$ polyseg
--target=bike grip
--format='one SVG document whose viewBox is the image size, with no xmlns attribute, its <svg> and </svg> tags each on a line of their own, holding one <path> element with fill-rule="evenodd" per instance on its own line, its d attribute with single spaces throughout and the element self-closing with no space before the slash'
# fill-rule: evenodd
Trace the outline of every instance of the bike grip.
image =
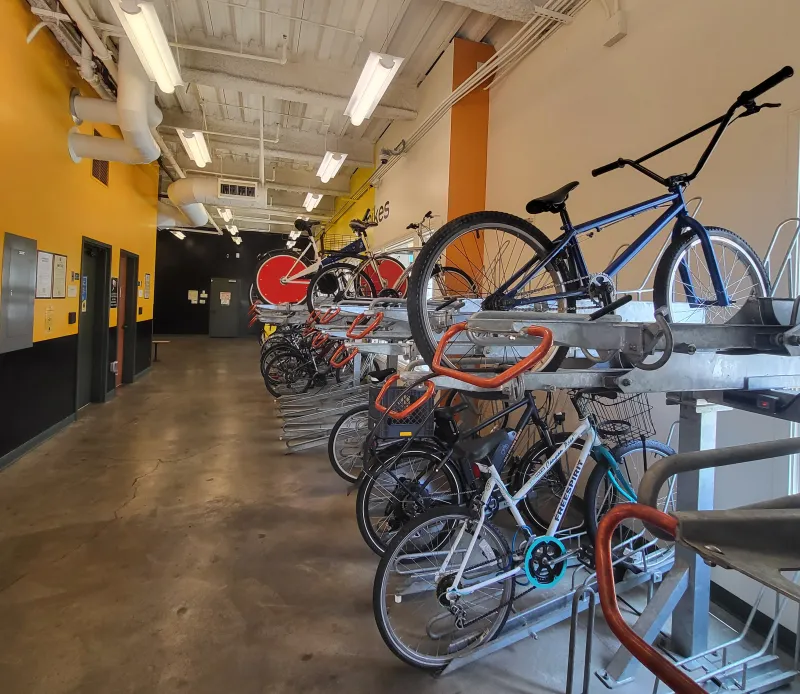
<svg viewBox="0 0 800 694">
<path fill-rule="evenodd" d="M 530 354 L 506 370 L 492 378 L 471 375 L 457 370 L 441 366 L 441 360 L 444 348 L 449 341 L 459 333 L 466 330 L 467 322 L 462 322 L 452 326 L 447 330 L 438 344 L 430 368 L 436 375 L 447 376 L 478 387 L 495 388 L 503 385 L 529 369 L 542 360 L 552 347 L 553 339 L 552 331 L 542 326 L 531 326 L 525 330 L 528 336 L 541 337 L 541 342 Z"/>
<path fill-rule="evenodd" d="M 614 170 L 623 167 L 624 165 L 623 161 L 620 159 L 600 167 L 592 170 L 591 174 L 593 177 L 597 177 Z"/>
<path fill-rule="evenodd" d="M 753 100 L 764 93 L 773 88 L 783 81 L 793 76 L 794 72 L 792 67 L 787 65 L 780 70 L 751 89 L 743 92 L 736 101 L 737 105 L 742 105 Z"/>
<path fill-rule="evenodd" d="M 430 380 L 426 382 L 426 391 L 416 400 L 407 407 L 399 412 L 391 410 L 387 413 L 392 419 L 402 419 L 408 416 L 422 405 L 433 396 L 435 389 L 434 383 Z M 387 408 L 381 404 L 381 400 L 389 388 L 399 380 L 399 375 L 395 374 L 385 381 L 381 389 L 375 398 L 374 405 L 379 412 L 386 413 Z"/>
<path fill-rule="evenodd" d="M 357 334 L 354 332 L 356 328 L 363 319 L 367 317 L 365 313 L 362 313 L 357 316 L 349 327 L 346 333 L 346 337 L 353 339 L 362 339 L 376 329 L 384 317 L 384 313 L 379 311 L 375 315 L 374 320 L 361 332 Z"/>
<path fill-rule="evenodd" d="M 339 362 L 337 358 L 342 351 L 346 351 L 346 347 L 343 342 L 334 352 L 329 360 L 329 364 L 332 368 L 337 369 L 341 368 L 353 360 L 358 353 L 358 348 L 354 349 L 352 353 Z"/>
</svg>

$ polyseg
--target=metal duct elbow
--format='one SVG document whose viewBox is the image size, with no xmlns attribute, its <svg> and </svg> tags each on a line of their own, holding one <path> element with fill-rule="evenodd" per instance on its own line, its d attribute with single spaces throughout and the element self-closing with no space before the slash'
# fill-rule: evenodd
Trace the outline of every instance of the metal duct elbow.
<svg viewBox="0 0 800 694">
<path fill-rule="evenodd" d="M 202 203 L 207 201 L 208 196 L 204 194 L 204 188 L 208 188 L 208 183 L 212 186 L 216 195 L 216 179 L 204 179 L 200 177 L 190 177 L 175 181 L 169 185 L 167 192 L 170 200 L 189 220 L 192 226 L 201 226 L 208 222 L 208 215 Z"/>
<path fill-rule="evenodd" d="M 68 140 L 70 154 L 74 162 L 78 162 L 83 158 L 103 159 L 129 164 L 141 164 L 153 162 L 160 156 L 160 149 L 149 129 L 161 122 L 162 114 L 155 104 L 154 85 L 149 81 L 133 48 L 127 39 L 121 39 L 120 44 L 120 57 L 118 89 L 118 98 L 116 104 L 96 99 L 88 99 L 73 93 L 70 98 L 70 109 L 75 119 L 80 123 L 83 119 L 119 125 L 125 143 L 113 139 L 79 134 L 74 128 L 70 133 Z"/>
<path fill-rule="evenodd" d="M 206 211 L 202 204 L 198 203 L 185 205 L 181 209 L 177 209 L 163 202 L 159 202 L 157 213 L 157 228 L 169 228 L 183 226 L 204 226 L 208 220 L 208 216 Z"/>
</svg>

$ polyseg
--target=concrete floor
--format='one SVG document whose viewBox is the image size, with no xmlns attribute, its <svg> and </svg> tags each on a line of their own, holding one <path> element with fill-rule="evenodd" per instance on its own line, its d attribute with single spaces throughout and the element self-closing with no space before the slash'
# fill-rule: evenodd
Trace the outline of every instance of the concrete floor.
<svg viewBox="0 0 800 694">
<path fill-rule="evenodd" d="M 174 338 L 161 348 L 160 361 L 139 383 L 120 389 L 113 403 L 86 409 L 78 422 L 0 473 L 0 693 L 9 694 L 189 692 L 193 694 L 313 692 L 448 694 L 504 691 L 536 694 L 564 691 L 568 629 L 560 625 L 439 680 L 402 664 L 385 647 L 372 620 L 371 589 L 377 559 L 362 542 L 343 483 L 331 470 L 323 452 L 285 457 L 271 400 L 259 376 L 255 341 Z M 600 623 L 595 651 L 598 666 L 607 660 L 616 642 Z M 620 690 L 624 693 L 650 691 L 649 677 Z M 592 692 L 608 691 L 595 679 Z"/>
</svg>

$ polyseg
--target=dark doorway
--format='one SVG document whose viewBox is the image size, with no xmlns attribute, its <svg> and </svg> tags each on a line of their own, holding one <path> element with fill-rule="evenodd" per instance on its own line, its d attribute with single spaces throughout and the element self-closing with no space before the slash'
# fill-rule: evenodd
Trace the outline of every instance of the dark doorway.
<svg viewBox="0 0 800 694">
<path fill-rule="evenodd" d="M 117 335 L 117 351 L 116 358 L 118 365 L 115 381 L 115 386 L 134 381 L 135 367 L 137 297 L 138 281 L 138 256 L 123 250 L 120 255 L 118 282 Z"/>
<path fill-rule="evenodd" d="M 91 402 L 103 402 L 106 397 L 107 374 L 109 362 L 108 317 L 110 273 L 110 247 L 84 238 L 81 267 L 81 279 L 79 303 L 78 359 L 77 399 L 78 410 Z"/>
<path fill-rule="evenodd" d="M 210 300 L 209 337 L 238 337 L 239 333 L 240 299 L 240 283 L 237 279 L 221 278 L 211 278 Z"/>
</svg>

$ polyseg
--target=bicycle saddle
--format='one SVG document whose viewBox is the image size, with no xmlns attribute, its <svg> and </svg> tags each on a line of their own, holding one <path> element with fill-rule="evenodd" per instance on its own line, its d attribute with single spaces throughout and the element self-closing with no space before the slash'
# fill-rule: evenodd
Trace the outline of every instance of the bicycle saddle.
<svg viewBox="0 0 800 694">
<path fill-rule="evenodd" d="M 500 429 L 486 436 L 478 438 L 460 441 L 453 447 L 457 456 L 466 462 L 470 463 L 479 461 L 491 455 L 498 446 L 508 439 L 508 433 L 505 429 Z"/>
<path fill-rule="evenodd" d="M 579 185 L 579 181 L 573 181 L 551 193 L 532 200 L 526 205 L 526 211 L 530 214 L 537 214 L 543 212 L 547 212 L 556 213 L 563 209 L 570 192 Z"/>
<path fill-rule="evenodd" d="M 370 221 L 359 220 L 353 219 L 349 224 L 350 228 L 357 234 L 361 234 L 366 232 L 367 228 L 378 226 L 378 222 Z"/>
<path fill-rule="evenodd" d="M 320 223 L 316 221 L 306 220 L 301 218 L 297 218 L 294 223 L 295 228 L 299 231 L 304 232 L 311 234 L 313 227 Z"/>
</svg>

